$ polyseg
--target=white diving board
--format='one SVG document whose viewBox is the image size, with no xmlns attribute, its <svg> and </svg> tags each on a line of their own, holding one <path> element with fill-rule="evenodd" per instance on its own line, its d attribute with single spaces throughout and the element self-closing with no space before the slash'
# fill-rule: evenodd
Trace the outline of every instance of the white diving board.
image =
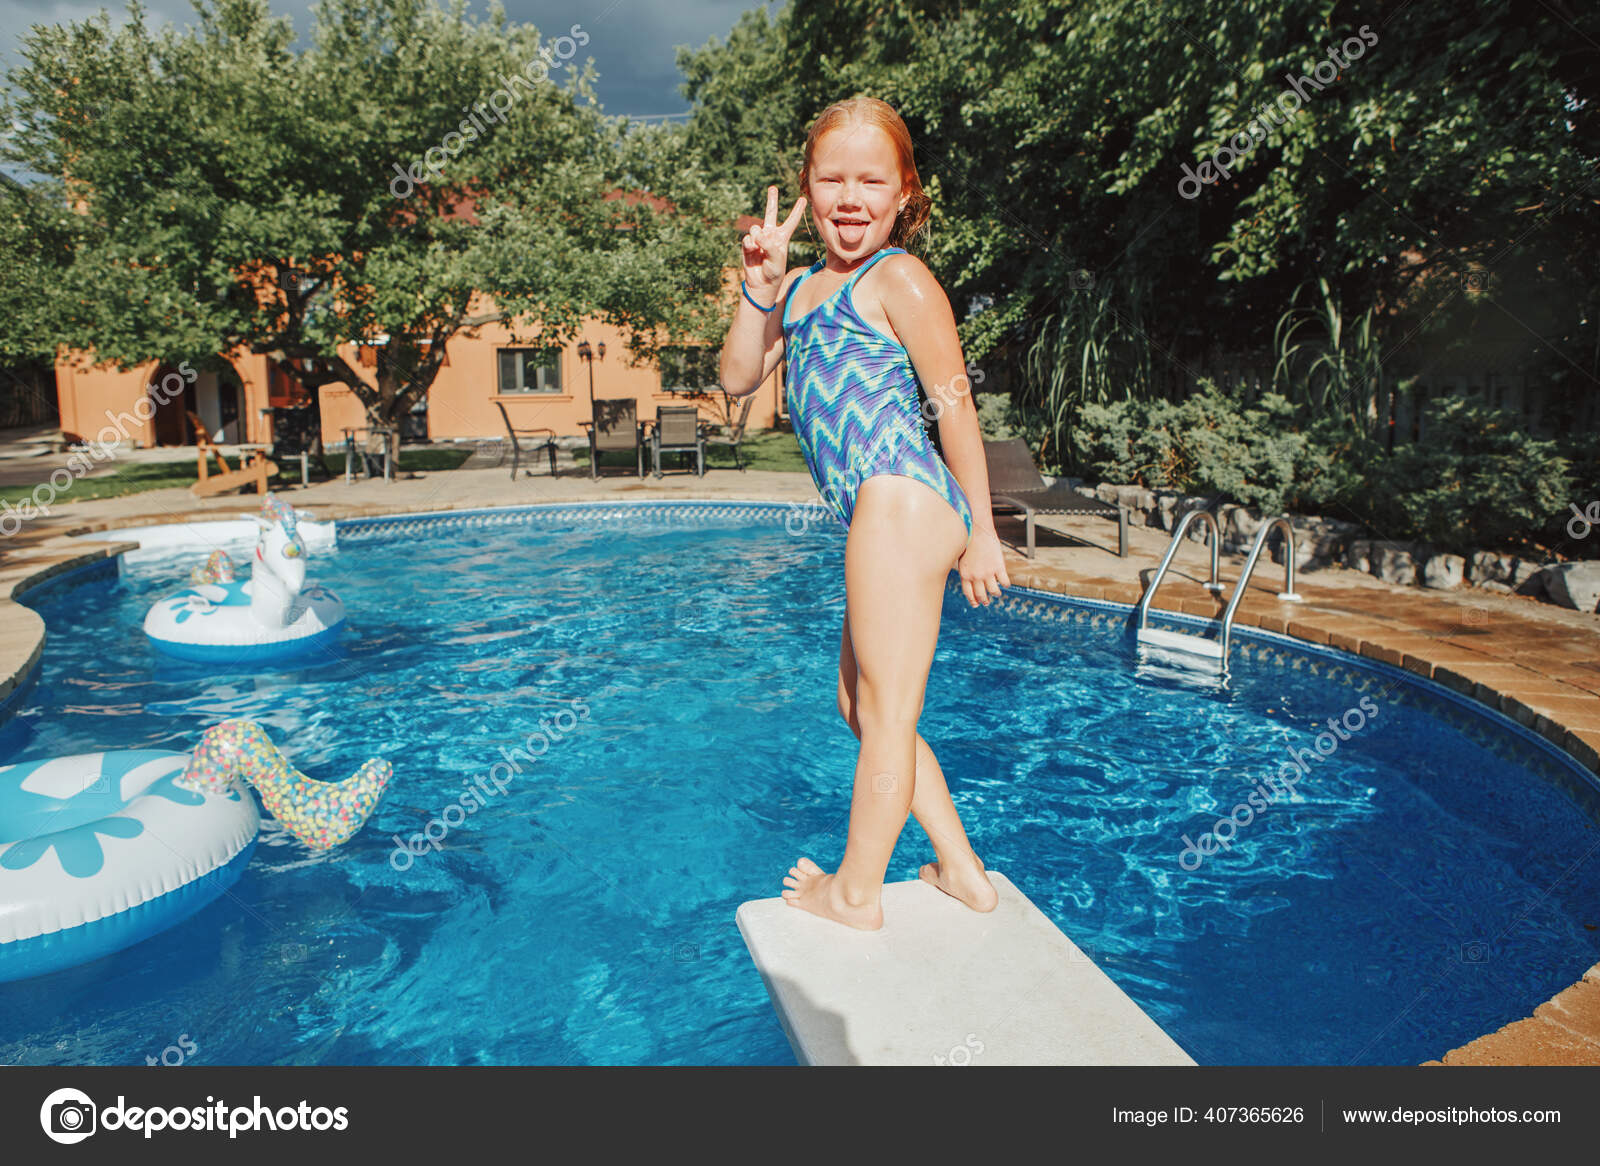
<svg viewBox="0 0 1600 1166">
<path fill-rule="evenodd" d="M 977 914 L 921 880 L 886 884 L 883 893 L 884 928 L 876 932 L 859 932 L 788 906 L 779 898 L 749 901 L 738 907 L 736 921 L 799 1063 L 807 1065 L 1193 1065 L 1194 1061 L 1128 996 L 1002 874 L 988 871 L 1000 901 L 993 913 Z"/>
</svg>

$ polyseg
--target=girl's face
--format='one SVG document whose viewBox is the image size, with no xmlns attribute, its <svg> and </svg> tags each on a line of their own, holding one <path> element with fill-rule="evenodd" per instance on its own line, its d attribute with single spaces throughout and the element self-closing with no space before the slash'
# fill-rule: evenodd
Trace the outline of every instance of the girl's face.
<svg viewBox="0 0 1600 1166">
<path fill-rule="evenodd" d="M 906 203 L 896 151 L 890 137 L 877 126 L 859 124 L 828 130 L 815 143 L 807 190 L 811 211 L 826 249 L 848 261 L 868 256 L 887 243 L 896 218 Z"/>
</svg>

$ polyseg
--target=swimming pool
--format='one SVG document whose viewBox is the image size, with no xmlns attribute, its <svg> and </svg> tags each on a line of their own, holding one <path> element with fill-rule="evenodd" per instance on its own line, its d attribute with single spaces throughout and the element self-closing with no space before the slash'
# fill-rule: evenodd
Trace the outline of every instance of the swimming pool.
<svg viewBox="0 0 1600 1166">
<path fill-rule="evenodd" d="M 732 917 L 739 901 L 778 894 L 783 872 L 801 852 L 831 864 L 842 850 L 854 741 L 834 710 L 844 539 L 834 524 L 797 524 L 783 505 L 581 505 L 340 523 L 338 552 L 314 555 L 310 577 L 337 590 L 352 614 L 345 648 L 294 670 L 228 675 L 153 655 L 139 627 L 147 605 L 180 584 L 201 553 L 84 571 L 28 594 L 50 628 L 40 678 L 0 734 L 0 761 L 15 761 L 104 748 L 190 748 L 204 727 L 229 715 L 260 719 L 296 766 L 320 778 L 344 777 L 374 753 L 394 761 L 396 780 L 372 824 L 342 850 L 314 856 L 269 826 L 239 885 L 185 924 L 108 959 L 36 980 L 0 986 L 0 1063 L 142 1064 L 177 1046 L 192 1063 L 793 1063 Z M 952 588 L 922 722 L 982 856 L 1030 896 L 1200 1063 L 1417 1063 L 1525 1014 L 1600 958 L 1600 839 L 1588 777 L 1529 733 L 1403 673 L 1240 629 L 1231 690 L 1218 694 L 1136 675 L 1124 608 L 1015 591 L 994 608 L 972 611 Z M 1365 697 L 1378 712 L 1307 763 L 1298 801 L 1278 800 L 1200 863 L 1180 856 L 1254 789 Z M 431 849 L 396 851 L 541 727 L 549 746 Z M 927 846 L 913 823 L 896 853 L 889 877 L 913 877 Z"/>
</svg>

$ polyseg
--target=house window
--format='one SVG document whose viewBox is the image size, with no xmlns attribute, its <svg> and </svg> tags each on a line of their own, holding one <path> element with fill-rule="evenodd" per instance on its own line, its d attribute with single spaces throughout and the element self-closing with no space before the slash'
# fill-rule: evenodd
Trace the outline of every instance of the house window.
<svg viewBox="0 0 1600 1166">
<path fill-rule="evenodd" d="M 661 373 L 661 392 L 700 392 L 716 390 L 720 387 L 719 350 L 708 345 L 663 347 L 660 351 L 658 361 Z"/>
<path fill-rule="evenodd" d="M 503 348 L 498 351 L 499 363 L 499 393 L 557 393 L 561 391 L 560 361 L 560 348 Z"/>
</svg>

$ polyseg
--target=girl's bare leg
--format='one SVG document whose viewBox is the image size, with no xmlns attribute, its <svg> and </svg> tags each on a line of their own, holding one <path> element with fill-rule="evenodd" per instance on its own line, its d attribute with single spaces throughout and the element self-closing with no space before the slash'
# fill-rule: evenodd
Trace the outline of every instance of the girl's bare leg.
<svg viewBox="0 0 1600 1166">
<path fill-rule="evenodd" d="M 845 855 L 836 874 L 827 874 L 808 858 L 801 858 L 785 880 L 788 904 L 862 930 L 881 927 L 881 889 L 893 848 L 915 800 L 918 756 L 916 727 L 936 643 L 945 581 L 966 543 L 965 525 L 947 503 L 921 482 L 894 476 L 868 478 L 858 492 L 846 546 L 846 609 L 855 666 L 855 724 L 861 744 L 856 769 Z M 938 787 L 924 799 L 941 842 L 955 850 L 948 820 L 959 822 L 940 776 Z M 952 871 L 959 860 L 951 853 Z"/>
<path fill-rule="evenodd" d="M 930 746 L 918 732 L 916 739 L 915 787 L 910 811 L 928 837 L 937 859 L 920 867 L 919 877 L 979 912 L 992 911 L 998 902 L 997 892 L 984 874 L 985 867 L 972 848 L 948 790 L 942 770 Z M 856 711 L 857 669 L 850 637 L 849 618 L 846 614 L 841 631 L 838 698 L 839 711 L 858 739 L 861 733 Z"/>
</svg>

